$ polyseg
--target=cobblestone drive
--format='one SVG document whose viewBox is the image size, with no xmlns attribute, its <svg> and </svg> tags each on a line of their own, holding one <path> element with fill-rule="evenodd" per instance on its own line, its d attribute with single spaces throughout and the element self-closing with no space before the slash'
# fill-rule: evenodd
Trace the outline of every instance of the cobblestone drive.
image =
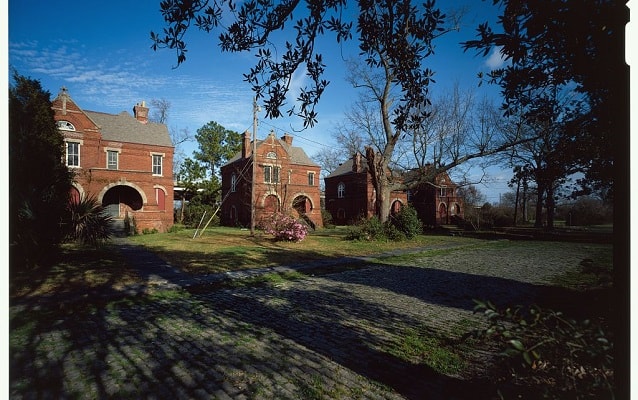
<svg viewBox="0 0 638 400">
<path fill-rule="evenodd" d="M 61 306 L 54 301 L 13 303 L 10 310 L 10 398 L 68 398 L 91 399 L 119 398 L 196 399 L 466 399 L 482 397 L 481 386 L 459 375 L 442 373 L 422 362 L 410 362 L 396 355 L 403 338 L 416 331 L 438 338 L 460 337 L 478 318 L 472 311 L 474 298 L 488 298 L 516 302 L 531 302 L 550 278 L 578 265 L 590 253 L 598 251 L 603 245 L 545 243 L 525 247 L 528 253 L 520 254 L 503 245 L 487 243 L 481 246 L 392 260 L 393 264 L 370 263 L 367 267 L 264 286 L 201 290 L 165 290 L 146 296 L 94 299 Z"/>
</svg>

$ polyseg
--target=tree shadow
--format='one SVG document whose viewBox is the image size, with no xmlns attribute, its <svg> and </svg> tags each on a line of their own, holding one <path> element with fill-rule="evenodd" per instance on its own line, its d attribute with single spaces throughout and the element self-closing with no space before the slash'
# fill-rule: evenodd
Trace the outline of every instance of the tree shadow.
<svg viewBox="0 0 638 400">
<path fill-rule="evenodd" d="M 10 393 L 17 397 L 91 398 L 136 397 L 178 398 L 211 397 L 219 395 L 291 399 L 302 398 L 316 378 L 321 382 L 324 397 L 352 398 L 362 391 L 364 397 L 393 397 L 390 390 L 410 399 L 431 398 L 464 399 L 469 392 L 477 399 L 487 390 L 484 385 L 446 376 L 424 365 L 417 365 L 398 358 L 388 351 L 394 336 L 407 326 L 418 326 L 421 321 L 377 304 L 354 298 L 348 290 L 331 287 L 308 288 L 302 283 L 289 290 L 265 287 L 213 291 L 194 296 L 182 291 L 172 291 L 153 297 L 102 301 L 95 299 L 62 307 L 54 303 L 16 309 L 11 318 Z M 349 371 L 384 385 L 380 387 L 361 383 Z M 339 385 L 347 388 L 333 393 L 331 388 Z M 347 383 L 339 382 L 344 375 Z"/>
<path fill-rule="evenodd" d="M 299 285 L 292 289 L 277 291 L 266 289 L 256 293 L 246 290 L 241 297 L 241 308 L 234 303 L 215 302 L 218 309 L 237 317 L 251 325 L 266 327 L 291 340 L 367 378 L 385 385 L 408 399 L 439 398 L 443 399 L 490 398 L 494 388 L 485 381 L 468 381 L 445 375 L 424 364 L 415 364 L 393 355 L 390 349 L 397 344 L 394 340 L 408 327 L 422 328 L 424 321 L 356 297 L 348 290 L 332 286 L 313 289 Z M 268 301 L 270 295 L 283 302 L 284 306 L 269 306 Z M 424 333 L 436 337 L 442 333 L 430 331 Z M 198 297 L 211 300 L 207 294 Z"/>
</svg>

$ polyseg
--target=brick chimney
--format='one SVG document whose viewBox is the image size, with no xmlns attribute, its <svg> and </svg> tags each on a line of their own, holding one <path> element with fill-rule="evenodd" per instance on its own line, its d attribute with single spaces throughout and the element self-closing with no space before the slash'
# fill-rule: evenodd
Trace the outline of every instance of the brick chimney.
<svg viewBox="0 0 638 400">
<path fill-rule="evenodd" d="M 145 101 L 140 102 L 142 103 L 137 103 L 133 108 L 134 115 L 136 119 L 140 122 L 144 124 L 148 123 L 148 113 L 149 109 L 145 105 Z"/>
<path fill-rule="evenodd" d="M 357 172 L 361 172 L 361 154 L 358 152 L 356 152 L 354 156 L 353 154 L 353 159 L 352 172 L 359 173 Z"/>
<path fill-rule="evenodd" d="M 281 141 L 282 139 L 287 145 L 291 146 L 293 141 L 293 137 L 287 133 L 284 133 L 284 136 L 281 137 Z"/>
<path fill-rule="evenodd" d="M 250 132 L 246 129 L 243 136 L 242 147 L 241 152 L 242 150 L 242 158 L 246 158 L 250 156 L 252 152 L 251 145 L 251 137 Z"/>
<path fill-rule="evenodd" d="M 62 101 L 62 114 L 65 115 L 67 114 L 67 101 L 70 97 L 67 88 L 63 86 L 60 91 L 58 95 L 58 96 Z"/>
</svg>

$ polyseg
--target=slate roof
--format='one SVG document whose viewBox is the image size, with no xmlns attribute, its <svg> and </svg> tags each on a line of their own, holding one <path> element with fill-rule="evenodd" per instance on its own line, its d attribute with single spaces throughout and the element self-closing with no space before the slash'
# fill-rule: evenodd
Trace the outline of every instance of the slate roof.
<svg viewBox="0 0 638 400">
<path fill-rule="evenodd" d="M 354 161 L 352 157 L 341 164 L 331 173 L 324 178 L 324 179 L 347 175 L 356 173 L 352 171 Z M 392 171 L 395 177 L 401 177 L 407 182 L 414 179 L 418 179 L 418 175 L 415 170 L 411 170 L 404 173 L 397 171 Z M 361 162 L 360 169 L 358 173 L 363 173 L 368 171 L 368 167 L 366 158 L 361 154 Z"/>
<path fill-rule="evenodd" d="M 350 174 L 356 173 L 352 171 L 353 165 L 354 160 L 351 158 L 338 166 L 333 172 L 329 174 L 326 178 L 330 178 Z M 363 172 L 367 172 L 368 166 L 367 168 L 367 163 L 364 157 L 362 155 L 361 160 L 361 168 L 359 173 Z"/>
<path fill-rule="evenodd" d="M 284 141 L 280 139 L 275 139 L 287 152 L 290 157 L 290 164 L 311 166 L 315 167 L 319 167 L 319 165 L 310 159 L 302 148 L 289 145 Z M 229 160 L 225 165 L 231 164 L 241 159 L 241 150 L 231 158 Z M 266 140 L 257 140 L 256 147 L 259 148 Z M 252 147 L 252 140 L 251 145 Z"/>
<path fill-rule="evenodd" d="M 172 142 L 167 127 L 163 124 L 149 122 L 145 124 L 140 122 L 125 110 L 118 114 L 110 114 L 92 111 L 83 111 L 100 127 L 103 140 L 111 141 L 124 142 L 173 147 Z"/>
</svg>

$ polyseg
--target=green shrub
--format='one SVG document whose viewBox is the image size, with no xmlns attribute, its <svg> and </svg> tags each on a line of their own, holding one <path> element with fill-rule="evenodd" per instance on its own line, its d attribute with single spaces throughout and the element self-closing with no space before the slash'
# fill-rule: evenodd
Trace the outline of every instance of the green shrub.
<svg viewBox="0 0 638 400">
<path fill-rule="evenodd" d="M 374 216 L 370 219 L 360 218 L 356 224 L 348 227 L 346 238 L 350 240 L 364 240 L 368 241 L 381 239 L 385 238 L 384 226 L 376 216 Z"/>
<path fill-rule="evenodd" d="M 332 214 L 328 211 L 322 208 L 321 212 L 323 227 L 327 229 L 331 229 L 335 228 L 335 226 L 333 222 Z"/>
<path fill-rule="evenodd" d="M 212 215 L 215 210 L 213 206 L 196 203 L 189 203 L 185 208 L 183 224 L 189 228 L 197 228 L 201 222 L 201 229 L 206 224 Z M 219 226 L 219 217 L 216 215 L 208 226 Z M 204 215 L 203 221 L 201 220 Z"/>
<path fill-rule="evenodd" d="M 416 211 L 413 207 L 405 206 L 396 214 L 391 216 L 388 222 L 387 232 L 390 233 L 389 227 L 392 227 L 402 234 L 398 237 L 403 238 L 411 239 L 423 232 L 423 224 L 419 219 Z M 393 240 L 390 234 L 387 235 L 389 239 Z"/>
<path fill-rule="evenodd" d="M 517 386 L 526 393 L 539 392 L 539 397 L 559 399 L 592 399 L 613 398 L 614 384 L 614 350 L 612 338 L 606 327 L 588 320 L 579 321 L 568 318 L 559 312 L 534 306 L 497 309 L 490 301 L 484 302 L 475 300 L 475 312 L 481 312 L 488 319 L 488 327 L 474 332 L 474 336 L 489 342 L 494 342 L 502 348 L 500 369 L 493 378 L 512 384 L 506 391 L 510 391 Z M 506 393 L 506 397 L 516 398 L 519 393 Z"/>
<path fill-rule="evenodd" d="M 156 228 L 151 228 L 153 229 L 148 228 L 144 228 L 146 229 L 143 229 L 142 234 L 146 235 L 149 234 L 155 234 L 159 232 Z"/>
<path fill-rule="evenodd" d="M 384 227 L 384 234 L 385 238 L 391 241 L 399 241 L 406 240 L 407 237 L 406 237 L 405 233 L 398 229 L 394 224 L 390 223 L 386 223 Z"/>
<path fill-rule="evenodd" d="M 581 197 L 571 207 L 561 210 L 559 216 L 565 219 L 566 225 L 571 226 L 582 226 L 599 225 L 613 222 L 613 212 L 611 207 L 605 205 L 602 201 L 588 197 Z"/>
<path fill-rule="evenodd" d="M 169 227 L 170 228 L 166 231 L 169 233 L 175 233 L 183 230 L 187 228 L 182 224 L 178 224 L 176 223 Z"/>
</svg>

